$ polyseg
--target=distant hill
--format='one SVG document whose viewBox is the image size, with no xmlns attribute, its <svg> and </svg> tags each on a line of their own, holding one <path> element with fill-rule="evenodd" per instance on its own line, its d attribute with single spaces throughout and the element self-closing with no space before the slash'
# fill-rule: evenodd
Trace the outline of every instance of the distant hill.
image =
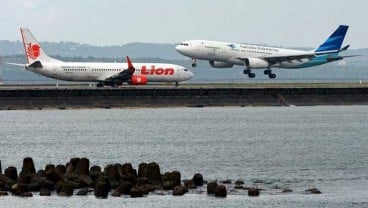
<svg viewBox="0 0 368 208">
<path fill-rule="evenodd" d="M 292 69 L 274 69 L 278 77 L 276 80 L 270 80 L 264 75 L 262 70 L 254 70 L 258 76 L 255 80 L 251 80 L 242 73 L 244 67 L 238 66 L 228 69 L 215 69 L 210 67 L 207 61 L 198 61 L 198 68 L 192 68 L 189 58 L 183 56 L 175 51 L 175 44 L 136 43 L 131 43 L 120 46 L 94 46 L 86 44 L 80 44 L 72 42 L 62 42 L 58 43 L 46 42 L 40 42 L 49 55 L 61 60 L 68 61 L 114 62 L 125 62 L 124 58 L 127 54 L 132 58 L 134 62 L 151 62 L 172 63 L 184 66 L 194 73 L 195 77 L 189 82 L 228 82 L 228 83 L 261 81 L 261 82 L 280 81 L 285 81 L 290 82 L 308 80 L 327 82 L 338 80 L 339 81 L 368 81 L 368 49 L 357 49 L 344 52 L 343 55 L 363 55 L 361 56 L 347 59 L 340 61 L 311 68 L 290 70 Z M 0 65 L 0 73 L 4 81 L 14 82 L 17 81 L 40 81 L 55 82 L 54 80 L 48 79 L 25 70 L 24 68 L 5 65 Z M 20 63 L 25 63 L 25 59 L 23 45 L 20 41 L 0 41 L 0 58 L 5 61 Z M 305 51 L 309 48 L 303 48 Z"/>
<path fill-rule="evenodd" d="M 47 53 L 47 54 L 55 56 L 56 55 L 66 57 L 96 57 L 111 58 L 124 57 L 128 55 L 132 57 L 144 57 L 168 59 L 178 59 L 183 57 L 175 51 L 175 44 L 168 44 L 146 43 L 129 43 L 124 45 L 118 46 L 96 46 L 85 44 L 81 44 L 73 42 L 61 42 L 57 43 L 53 42 L 40 42 L 42 46 Z M 23 42 L 17 41 L 8 41 L 0 41 L 0 53 L 2 56 L 11 55 L 24 54 Z"/>
</svg>

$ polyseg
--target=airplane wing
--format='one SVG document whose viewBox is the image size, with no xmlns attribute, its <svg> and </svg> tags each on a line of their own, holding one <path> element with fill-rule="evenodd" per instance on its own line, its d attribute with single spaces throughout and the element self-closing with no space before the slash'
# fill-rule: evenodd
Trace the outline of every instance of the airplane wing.
<svg viewBox="0 0 368 208">
<path fill-rule="evenodd" d="M 135 68 L 132 63 L 129 57 L 127 56 L 126 58 L 128 66 L 128 68 L 124 70 L 119 73 L 105 79 L 105 81 L 112 81 L 125 82 L 130 80 L 135 71 Z"/>
<path fill-rule="evenodd" d="M 304 53 L 295 54 L 285 55 L 275 55 L 258 57 L 256 58 L 262 59 L 268 62 L 272 65 L 282 62 L 286 61 L 290 62 L 295 60 L 300 61 L 303 59 L 311 59 L 319 55 L 334 54 L 338 53 L 342 51 L 345 51 L 351 46 L 349 45 L 346 46 L 338 50 L 324 51 L 320 52 L 314 51 L 307 51 Z M 356 56 L 341 56 L 337 57 L 331 57 L 333 58 L 337 58 L 341 59 L 345 58 L 354 57 Z M 238 58 L 241 60 L 245 60 L 249 58 L 247 58 Z"/>
</svg>

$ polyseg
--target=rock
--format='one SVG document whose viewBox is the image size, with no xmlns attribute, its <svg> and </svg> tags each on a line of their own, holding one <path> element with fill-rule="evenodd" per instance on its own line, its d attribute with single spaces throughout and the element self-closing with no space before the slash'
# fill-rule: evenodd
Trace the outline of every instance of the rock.
<svg viewBox="0 0 368 208">
<path fill-rule="evenodd" d="M 248 191 L 248 196 L 259 196 L 260 194 L 260 192 L 258 188 L 249 188 Z"/>
<path fill-rule="evenodd" d="M 136 186 L 132 187 L 130 191 L 130 195 L 132 198 L 143 197 L 143 190 L 139 187 Z"/>
<path fill-rule="evenodd" d="M 203 186 L 203 178 L 202 174 L 198 173 L 194 175 L 192 179 L 196 185 L 197 186 Z"/>
<path fill-rule="evenodd" d="M 174 185 L 173 181 L 164 181 L 163 184 L 163 189 L 166 190 L 173 190 L 175 186 Z"/>
<path fill-rule="evenodd" d="M 229 179 L 227 179 L 220 182 L 223 184 L 231 184 L 233 182 Z"/>
<path fill-rule="evenodd" d="M 66 166 L 66 174 L 70 174 L 74 173 L 78 164 L 80 160 L 80 158 L 72 158 L 68 164 Z"/>
<path fill-rule="evenodd" d="M 133 184 L 130 184 L 132 183 L 126 181 L 122 181 L 119 186 L 119 187 L 115 189 L 115 191 L 120 193 L 121 194 L 129 195 L 130 193 L 130 191 L 133 186 Z"/>
<path fill-rule="evenodd" d="M 24 193 L 23 193 L 19 196 L 24 197 L 33 197 L 33 194 L 30 192 L 26 192 Z"/>
<path fill-rule="evenodd" d="M 46 177 L 46 172 L 44 170 L 41 170 L 37 171 L 37 172 L 35 176 L 38 177 L 43 178 L 41 177 Z"/>
<path fill-rule="evenodd" d="M 109 187 L 107 186 L 110 186 L 106 183 L 101 182 L 97 182 L 95 186 L 94 193 L 94 195 L 98 198 L 106 198 L 108 197 Z"/>
<path fill-rule="evenodd" d="M 51 194 L 50 190 L 46 188 L 42 188 L 40 191 L 40 196 L 51 196 Z"/>
<path fill-rule="evenodd" d="M 226 197 L 227 195 L 227 190 L 225 186 L 223 185 L 217 185 L 215 189 L 215 196 L 218 197 Z"/>
<path fill-rule="evenodd" d="M 241 185 L 235 185 L 235 187 L 233 188 L 240 190 L 245 190 L 245 188 Z"/>
<path fill-rule="evenodd" d="M 133 184 L 136 184 L 137 183 L 137 179 L 135 175 L 131 174 L 127 175 L 124 175 L 122 178 L 123 181 L 127 181 Z"/>
<path fill-rule="evenodd" d="M 45 172 L 48 172 L 56 170 L 55 169 L 55 165 L 51 164 L 47 164 L 45 167 Z"/>
<path fill-rule="evenodd" d="M 89 175 L 93 181 L 96 181 L 99 177 L 101 174 L 101 167 L 97 166 L 92 166 L 89 171 Z"/>
<path fill-rule="evenodd" d="M 10 190 L 12 194 L 19 196 L 20 196 L 24 193 L 28 192 L 29 191 L 28 188 L 27 184 L 20 184 L 16 183 L 18 184 L 14 184 L 11 188 Z"/>
<path fill-rule="evenodd" d="M 307 194 L 321 194 L 321 191 L 316 188 L 312 188 L 305 191 Z"/>
<path fill-rule="evenodd" d="M 8 194 L 8 192 L 6 191 L 0 191 L 0 196 L 7 196 Z"/>
<path fill-rule="evenodd" d="M 85 158 L 81 158 L 78 163 L 76 167 L 76 169 L 75 173 L 78 175 L 88 175 L 89 173 L 89 163 L 90 165 L 89 159 Z"/>
<path fill-rule="evenodd" d="M 5 186 L 6 187 L 5 181 L 4 181 L 0 179 L 0 191 L 5 190 Z M 0 173 L 0 175 L 1 175 L 1 174 Z"/>
<path fill-rule="evenodd" d="M 43 181 L 42 181 L 41 185 L 42 183 L 41 187 L 47 189 L 51 191 L 54 191 L 55 189 L 55 183 L 52 181 L 47 179 Z"/>
<path fill-rule="evenodd" d="M 173 190 L 173 196 L 180 196 L 184 195 L 187 191 L 187 190 L 184 186 L 180 185 L 179 186 L 175 186 L 175 188 Z"/>
<path fill-rule="evenodd" d="M 180 186 L 181 184 L 181 173 L 178 171 L 175 171 L 171 172 L 171 178 L 172 176 L 171 180 L 173 181 L 175 187 L 176 186 Z"/>
<path fill-rule="evenodd" d="M 46 174 L 46 178 L 54 183 L 57 183 L 59 181 L 63 181 L 63 178 L 56 172 L 56 168 L 52 169 L 51 167 L 45 174 Z"/>
<path fill-rule="evenodd" d="M 107 167 L 106 165 L 104 172 L 106 172 L 106 177 L 107 175 L 110 184 L 112 188 L 115 188 L 119 186 L 120 180 L 120 175 L 119 175 L 117 167 L 112 165 L 108 165 Z"/>
<path fill-rule="evenodd" d="M 20 174 L 18 179 L 18 183 L 29 184 L 31 183 L 31 175 L 24 174 Z"/>
<path fill-rule="evenodd" d="M 82 187 L 88 186 L 86 187 L 92 187 L 93 185 L 93 181 L 89 175 L 87 175 L 81 174 L 83 175 L 79 175 L 78 178 L 81 183 L 82 183 Z"/>
<path fill-rule="evenodd" d="M 153 192 L 157 189 L 161 189 L 161 187 L 157 185 L 148 184 L 144 184 L 146 185 L 140 186 L 144 191 L 143 191 L 146 196 L 149 192 Z"/>
<path fill-rule="evenodd" d="M 144 163 L 140 163 L 139 165 L 138 172 L 138 178 L 147 178 L 147 176 L 148 164 Z"/>
<path fill-rule="evenodd" d="M 171 190 L 176 186 L 181 185 L 181 176 L 180 172 L 176 171 L 172 171 L 174 172 L 166 172 L 162 177 L 162 179 L 163 183 L 164 183 L 168 181 L 170 181 L 172 184 L 172 188 L 169 189 Z M 164 188 L 165 190 L 165 187 Z"/>
<path fill-rule="evenodd" d="M 0 173 L 0 181 L 1 181 L 3 185 L 2 185 L 5 190 L 9 191 L 12 185 L 14 185 L 16 182 L 13 180 L 4 175 L 1 175 Z"/>
<path fill-rule="evenodd" d="M 66 174 L 66 167 L 63 165 L 60 164 L 55 167 L 55 172 L 60 176 L 62 176 Z"/>
<path fill-rule="evenodd" d="M 140 177 L 142 178 L 137 178 L 136 180 L 136 184 L 137 186 L 141 186 L 145 185 L 149 183 L 149 182 L 147 178 Z"/>
<path fill-rule="evenodd" d="M 3 174 L 2 171 L 1 159 L 0 161 L 0 174 Z"/>
<path fill-rule="evenodd" d="M 57 188 L 56 190 L 58 195 L 61 196 L 72 196 L 74 191 L 74 186 L 71 182 L 65 181 L 59 181 L 57 184 Z"/>
<path fill-rule="evenodd" d="M 17 169 L 15 167 L 11 166 L 7 168 L 6 167 L 4 174 L 5 176 L 14 181 L 17 181 L 18 180 L 18 176 Z"/>
<path fill-rule="evenodd" d="M 184 181 L 185 188 L 186 187 L 189 189 L 196 189 L 197 187 L 194 181 L 192 180 L 188 180 Z"/>
<path fill-rule="evenodd" d="M 98 182 L 106 184 L 108 189 L 108 193 L 111 189 L 111 185 L 107 176 L 101 175 L 96 181 L 96 185 Z"/>
<path fill-rule="evenodd" d="M 116 197 L 120 197 L 121 195 L 121 193 L 117 191 L 113 191 L 111 194 L 111 196 Z"/>
<path fill-rule="evenodd" d="M 240 180 L 235 181 L 235 183 L 233 184 L 238 185 L 244 185 L 244 181 L 239 179 Z"/>
<path fill-rule="evenodd" d="M 22 170 L 20 174 L 21 175 L 34 175 L 36 172 L 33 160 L 31 157 L 27 157 L 23 159 L 23 163 Z"/>
<path fill-rule="evenodd" d="M 125 175 L 132 175 L 137 176 L 137 173 L 135 169 L 133 169 L 133 167 L 131 163 L 125 163 L 124 165 L 123 163 L 122 170 L 122 174 Z"/>
<path fill-rule="evenodd" d="M 282 193 L 289 193 L 293 192 L 291 189 L 287 188 L 286 188 L 282 190 Z"/>
<path fill-rule="evenodd" d="M 161 184 L 161 177 L 160 168 L 158 164 L 153 162 L 154 163 L 149 163 L 147 169 L 147 178 L 151 184 Z"/>
<path fill-rule="evenodd" d="M 88 195 L 89 191 L 89 189 L 87 188 L 83 188 L 79 190 L 76 195 L 80 196 L 84 196 Z"/>
</svg>

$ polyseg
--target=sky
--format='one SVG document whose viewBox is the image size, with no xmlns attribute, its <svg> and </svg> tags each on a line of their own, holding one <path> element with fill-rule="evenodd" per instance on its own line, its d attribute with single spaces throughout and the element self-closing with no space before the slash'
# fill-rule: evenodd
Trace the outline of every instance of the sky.
<svg viewBox="0 0 368 208">
<path fill-rule="evenodd" d="M 0 0 L 0 40 L 21 40 L 19 27 L 28 27 L 39 41 L 49 41 L 53 42 L 70 41 L 101 46 L 106 45 L 121 45 L 133 42 L 176 43 L 191 39 L 201 39 L 234 42 L 262 44 L 287 47 L 317 47 L 342 23 L 350 26 L 345 42 L 355 48 L 368 48 L 368 0 L 224 0 L 104 0 Z"/>
</svg>

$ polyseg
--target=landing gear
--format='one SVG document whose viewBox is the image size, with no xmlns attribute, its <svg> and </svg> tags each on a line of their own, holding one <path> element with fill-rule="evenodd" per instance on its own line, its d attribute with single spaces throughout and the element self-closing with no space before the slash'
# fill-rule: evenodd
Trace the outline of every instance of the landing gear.
<svg viewBox="0 0 368 208">
<path fill-rule="evenodd" d="M 269 78 L 271 79 L 275 79 L 276 78 L 276 74 L 269 74 Z"/>
<path fill-rule="evenodd" d="M 179 83 L 177 81 L 175 84 L 175 87 L 178 87 L 179 85 Z"/>
<path fill-rule="evenodd" d="M 256 77 L 254 72 L 253 74 L 250 69 L 245 69 L 243 72 L 243 73 L 248 75 L 249 78 L 255 78 Z"/>
<path fill-rule="evenodd" d="M 271 69 L 268 69 L 263 72 L 265 73 L 263 74 L 268 75 L 269 78 L 271 79 L 275 79 L 276 78 L 276 74 L 273 74 Z"/>
<path fill-rule="evenodd" d="M 197 67 L 196 59 L 192 58 L 192 66 L 193 68 Z"/>
</svg>

